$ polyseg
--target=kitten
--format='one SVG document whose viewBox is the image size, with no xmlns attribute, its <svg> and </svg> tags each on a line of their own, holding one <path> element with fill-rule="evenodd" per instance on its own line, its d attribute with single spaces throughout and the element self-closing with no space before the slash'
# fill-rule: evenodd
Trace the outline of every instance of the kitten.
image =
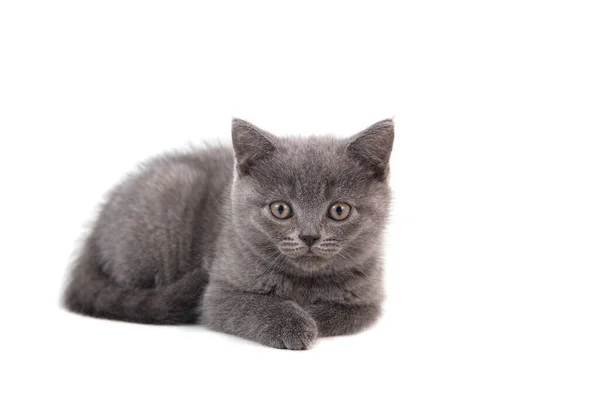
<svg viewBox="0 0 600 400">
<path fill-rule="evenodd" d="M 238 118 L 232 122 L 233 149 L 222 147 L 166 155 L 150 160 L 111 191 L 73 266 L 64 296 L 65 306 L 72 311 L 97 317 L 153 324 L 181 324 L 198 322 L 210 328 L 279 348 L 308 349 L 319 336 L 351 334 L 370 326 L 379 317 L 382 298 L 381 238 L 388 215 L 390 192 L 387 180 L 394 135 L 393 121 L 384 119 L 347 140 L 331 137 L 279 138 Z"/>
</svg>

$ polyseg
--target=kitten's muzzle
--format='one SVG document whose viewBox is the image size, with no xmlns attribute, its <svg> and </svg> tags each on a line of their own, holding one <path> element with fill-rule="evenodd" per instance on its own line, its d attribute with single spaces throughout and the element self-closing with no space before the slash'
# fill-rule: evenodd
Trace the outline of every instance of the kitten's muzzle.
<svg viewBox="0 0 600 400">
<path fill-rule="evenodd" d="M 309 252 L 311 247 L 311 246 L 320 239 L 320 236 L 316 235 L 300 235 L 299 237 L 309 248 Z"/>
</svg>

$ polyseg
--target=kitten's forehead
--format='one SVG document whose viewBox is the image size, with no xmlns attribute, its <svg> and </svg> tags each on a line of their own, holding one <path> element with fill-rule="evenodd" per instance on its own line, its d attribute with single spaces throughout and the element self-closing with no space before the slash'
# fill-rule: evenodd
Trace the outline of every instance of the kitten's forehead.
<svg viewBox="0 0 600 400">
<path fill-rule="evenodd" d="M 281 138 L 278 149 L 270 159 L 264 161 L 256 171 L 255 177 L 264 190 L 279 192 L 285 195 L 307 200 L 326 200 L 340 192 L 352 191 L 359 196 L 356 190 L 365 189 L 364 173 L 355 161 L 350 159 L 345 153 L 346 141 L 330 136 L 300 138 L 296 137 Z"/>
</svg>

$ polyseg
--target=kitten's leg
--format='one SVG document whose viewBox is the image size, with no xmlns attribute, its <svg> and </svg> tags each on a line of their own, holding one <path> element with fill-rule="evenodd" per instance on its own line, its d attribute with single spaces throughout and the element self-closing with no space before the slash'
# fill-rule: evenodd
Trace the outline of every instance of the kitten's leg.
<svg viewBox="0 0 600 400">
<path fill-rule="evenodd" d="M 310 348 L 317 336 L 317 325 L 310 315 L 295 302 L 268 295 L 248 292 L 243 292 L 212 281 L 207 288 L 202 304 L 201 322 L 209 328 L 249 339 L 272 347 L 298 350 Z"/>
<path fill-rule="evenodd" d="M 338 303 L 320 302 L 305 306 L 305 308 L 316 321 L 318 326 L 319 336 L 328 336 L 345 335 L 355 333 L 365 329 L 374 323 L 380 314 L 381 310 L 380 305 L 375 304 L 371 305 L 346 305 Z"/>
</svg>

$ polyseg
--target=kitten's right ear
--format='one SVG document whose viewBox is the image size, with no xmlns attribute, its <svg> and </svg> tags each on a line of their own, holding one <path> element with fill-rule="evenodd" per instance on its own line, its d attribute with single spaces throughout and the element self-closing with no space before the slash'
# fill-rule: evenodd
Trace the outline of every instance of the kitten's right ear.
<svg viewBox="0 0 600 400">
<path fill-rule="evenodd" d="M 248 174 L 252 166 L 258 161 L 267 157 L 273 153 L 276 149 L 275 142 L 275 137 L 269 133 L 253 125 L 246 121 L 235 118 L 232 121 L 232 138 L 236 161 L 236 166 L 239 174 L 244 175 Z"/>
</svg>

